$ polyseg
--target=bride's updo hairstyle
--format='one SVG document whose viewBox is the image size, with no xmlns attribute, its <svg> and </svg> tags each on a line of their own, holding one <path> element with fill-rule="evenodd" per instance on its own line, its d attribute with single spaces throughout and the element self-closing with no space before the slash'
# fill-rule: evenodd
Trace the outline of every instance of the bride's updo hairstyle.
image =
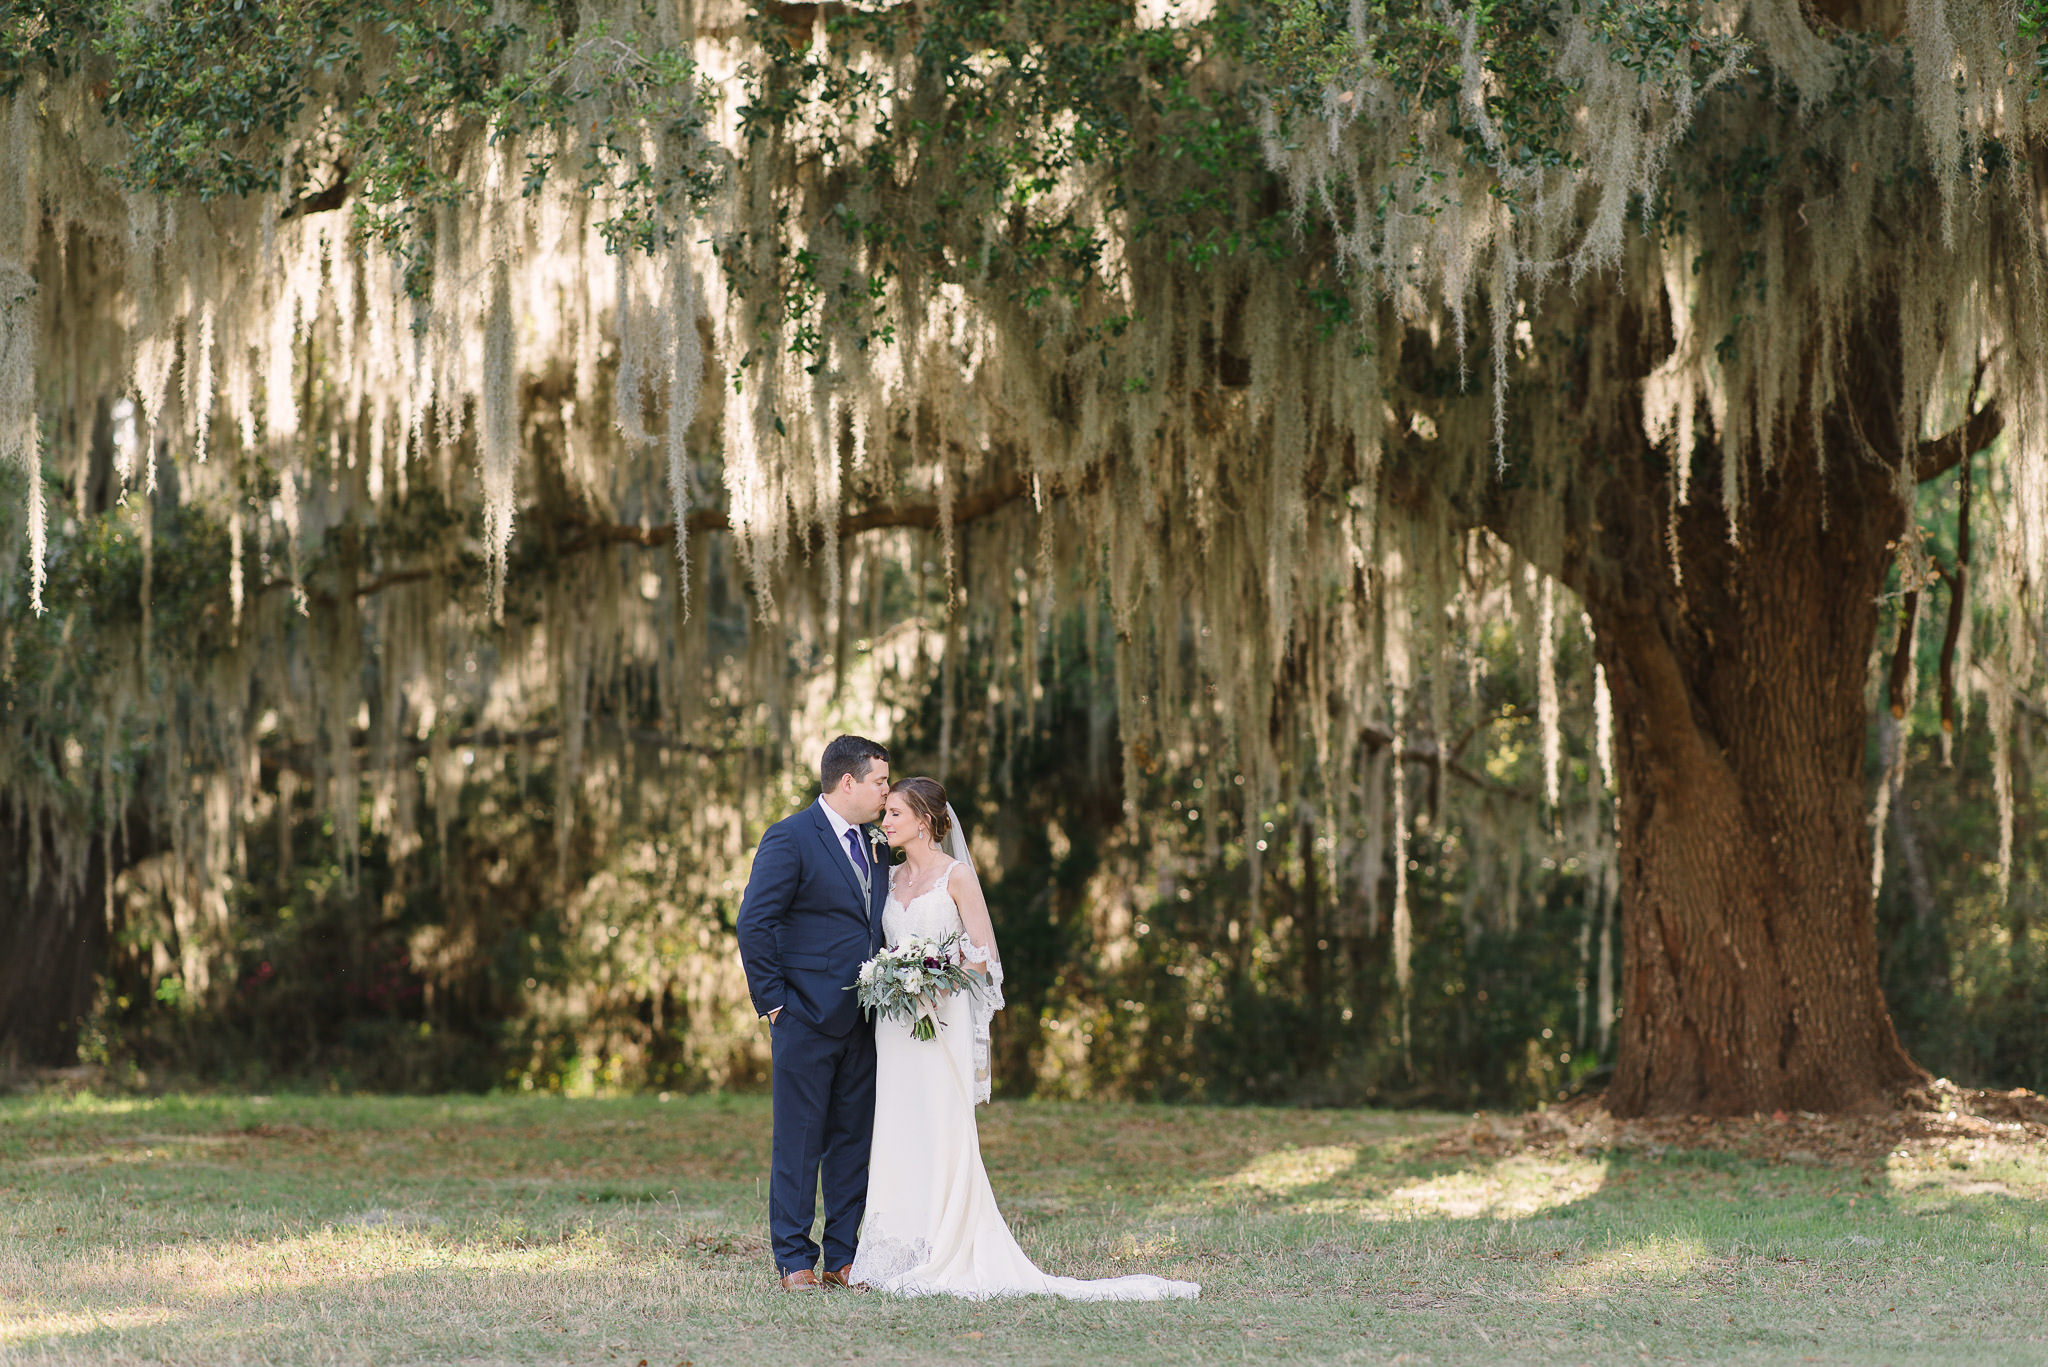
<svg viewBox="0 0 2048 1367">
<path fill-rule="evenodd" d="M 933 846 L 943 846 L 950 830 L 946 794 L 941 784 L 930 777 L 913 776 L 896 781 L 889 790 L 891 794 L 901 796 L 912 813 L 925 823 Z"/>
</svg>

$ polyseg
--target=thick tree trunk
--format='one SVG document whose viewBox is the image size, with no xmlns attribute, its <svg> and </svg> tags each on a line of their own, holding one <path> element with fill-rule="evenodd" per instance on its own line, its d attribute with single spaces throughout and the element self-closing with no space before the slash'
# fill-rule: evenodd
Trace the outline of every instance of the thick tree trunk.
<svg viewBox="0 0 2048 1367">
<path fill-rule="evenodd" d="M 103 842 L 89 839 L 77 879 L 63 879 L 47 854 L 33 873 L 29 860 L 33 820 L 50 821 L 25 812 L 0 797 L 0 1060 L 35 1066 L 62 1066 L 78 1062 L 78 1032 L 93 1006 L 97 977 L 104 965 L 110 936 L 104 908 L 108 873 Z"/>
<path fill-rule="evenodd" d="M 1639 523 L 1631 566 L 1587 597 L 1615 703 L 1625 964 L 1617 1072 L 1607 1100 L 1615 1114 L 1857 1109 L 1881 1105 L 1898 1088 L 1926 1078 L 1900 1046 L 1880 991 L 1865 770 L 1865 687 L 1887 563 L 1904 516 L 1888 475 L 1877 469 L 1839 470 L 1823 477 L 1810 453 L 1787 453 L 1778 469 L 1758 479 L 1742 519 L 1743 547 L 1730 547 L 1717 507 L 1681 517 L 1682 586 L 1663 565 L 1645 564 Z"/>
</svg>

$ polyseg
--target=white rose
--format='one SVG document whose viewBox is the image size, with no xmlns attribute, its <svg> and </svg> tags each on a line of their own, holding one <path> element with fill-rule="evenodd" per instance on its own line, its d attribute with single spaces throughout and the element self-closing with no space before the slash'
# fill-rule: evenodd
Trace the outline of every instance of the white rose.
<svg viewBox="0 0 2048 1367">
<path fill-rule="evenodd" d="M 903 989 L 912 994 L 920 993 L 925 988 L 925 976 L 921 969 L 910 969 L 905 972 L 902 982 Z"/>
</svg>

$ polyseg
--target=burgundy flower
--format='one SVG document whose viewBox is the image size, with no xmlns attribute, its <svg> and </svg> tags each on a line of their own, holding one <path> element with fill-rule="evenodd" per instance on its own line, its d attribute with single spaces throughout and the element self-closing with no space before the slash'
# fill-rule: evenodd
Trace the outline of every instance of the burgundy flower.
<svg viewBox="0 0 2048 1367">
<path fill-rule="evenodd" d="M 923 961 L 923 966 L 928 970 L 936 972 L 942 970 L 944 967 L 943 961 L 935 957 L 926 957 Z"/>
</svg>

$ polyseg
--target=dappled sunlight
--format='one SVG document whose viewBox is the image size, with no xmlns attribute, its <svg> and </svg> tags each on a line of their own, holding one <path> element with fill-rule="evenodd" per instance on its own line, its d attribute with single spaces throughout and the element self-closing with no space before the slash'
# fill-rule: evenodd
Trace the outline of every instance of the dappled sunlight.
<svg viewBox="0 0 2048 1367">
<path fill-rule="evenodd" d="M 248 1353 L 225 1351 L 225 1340 L 252 1337 L 267 1345 L 259 1360 L 309 1350 L 323 1361 L 558 1361 L 571 1343 L 578 1361 L 624 1339 L 672 1338 L 678 1304 L 702 1305 L 759 1287 L 761 1278 L 738 1269 L 647 1257 L 579 1235 L 580 1242 L 519 1243 L 486 1228 L 451 1239 L 409 1233 L 340 1235 L 329 1230 L 277 1241 L 208 1241 L 121 1255 L 117 1249 L 37 1262 L 34 1294 L 0 1306 L 0 1361 L 130 1361 L 216 1362 L 247 1359 Z M 25 1263 L 0 1257 L 0 1285 L 22 1284 Z"/>
<path fill-rule="evenodd" d="M 0 1306 L 0 1347 L 65 1336 L 86 1334 L 98 1330 L 124 1331 L 166 1326 L 188 1318 L 185 1314 L 161 1306 L 112 1309 L 92 1312 L 25 1310 L 12 1306 Z"/>
<path fill-rule="evenodd" d="M 1424 1218 L 1522 1218 L 1587 1198 L 1602 1187 L 1603 1169 L 1597 1161 L 1518 1155 L 1496 1162 L 1474 1163 L 1418 1177 L 1404 1160 L 1398 1146 L 1337 1144 L 1274 1149 L 1258 1155 L 1229 1175 L 1197 1187 L 1185 1195 L 1210 1202 L 1235 1199 L 1280 1204 L 1293 1213 L 1385 1221 Z M 1153 1212 L 1159 1217 L 1189 1211 L 1184 1201 L 1163 1203 Z"/>
<path fill-rule="evenodd" d="M 1141 1270 L 1155 1271 L 1162 1267 L 1177 1267 L 1189 1252 L 1176 1229 L 1126 1233 L 1114 1241 L 1105 1256 L 1114 1276 L 1126 1271 Z"/>
<path fill-rule="evenodd" d="M 1978 1195 L 2001 1195 L 2030 1200 L 2048 1199 L 2048 1161 L 2019 1124 L 2003 1125 L 1978 1121 L 1974 1130 L 1951 1135 L 1944 1142 L 1896 1148 L 1887 1155 L 1884 1167 L 1886 1185 L 1894 1194 L 1926 1198 Z"/>
<path fill-rule="evenodd" d="M 78 1152 L 43 1155 L 27 1160 L 29 1167 L 45 1169 L 70 1169 L 106 1166 L 188 1161 L 202 1156 L 217 1160 L 223 1157 L 239 1157 L 248 1144 L 242 1136 L 217 1134 L 148 1134 L 115 1139 L 106 1146 Z"/>
<path fill-rule="evenodd" d="M 1385 1204 L 1400 1214 L 1422 1214 L 1455 1218 L 1522 1218 L 1587 1198 L 1599 1190 L 1605 1177 L 1599 1164 L 1588 1161 L 1558 1161 L 1518 1155 L 1483 1169 L 1465 1168 L 1411 1183 L 1387 1195 Z"/>
<path fill-rule="evenodd" d="M 102 1326 L 147 1326 L 250 1304 L 325 1295 L 400 1301 L 420 1295 L 435 1279 L 506 1276 L 547 1279 L 617 1270 L 624 1262 L 603 1233 L 585 1230 L 563 1239 L 528 1236 L 509 1221 L 498 1230 L 474 1230 L 453 1239 L 412 1228 L 330 1228 L 279 1239 L 186 1241 L 143 1250 L 103 1246 L 74 1257 L 34 1262 L 17 1257 L 0 1259 L 0 1281 L 39 1288 L 27 1311 L 7 1315 L 7 1330 L 21 1338 L 38 1338 Z"/>
<path fill-rule="evenodd" d="M 1283 1109 L 1008 1103 L 984 1114 L 1003 1208 L 1032 1258 L 1066 1275 L 1174 1274 L 1204 1283 L 1199 1303 L 1152 1309 L 781 1296 L 774 1291 L 757 1175 L 767 1104 L 704 1098 L 544 1105 L 510 1097 L 455 1107 L 366 1097 L 281 1101 L 259 1134 L 238 1113 L 190 1112 L 214 1131 L 187 1144 L 168 1115 L 99 1125 L 27 1120 L 1 1106 L 17 1156 L 0 1164 L 0 1361 L 41 1364 L 279 1362 L 763 1362 L 783 1356 L 904 1363 L 1159 1361 L 1168 1341 L 1189 1345 L 1179 1360 L 1230 1361 L 1256 1343 L 1266 1360 L 1359 1361 L 1362 1341 L 1450 1367 L 1517 1361 L 1635 1362 L 1641 1356 L 1722 1360 L 1763 1343 L 1785 1362 L 1838 1347 L 1848 1361 L 1917 1308 L 1927 1334 L 2012 1347 L 2039 1331 L 2026 1309 L 2044 1254 L 2024 1197 L 2048 1177 L 2048 1152 L 1934 1143 L 1896 1172 L 1725 1155 L 1470 1151 L 1438 1116 Z M 159 1161 L 113 1167 L 40 1165 L 38 1157 L 146 1151 Z"/>
<path fill-rule="evenodd" d="M 1270 1194 L 1288 1194 L 1305 1187 L 1329 1182 L 1352 1168 L 1358 1159 L 1358 1145 L 1326 1145 L 1303 1148 L 1287 1148 L 1263 1154 L 1217 1184 L 1222 1189 L 1236 1187 Z"/>
<path fill-rule="evenodd" d="M 155 1161 L 158 1155 L 150 1151 L 130 1149 L 100 1149 L 84 1153 L 49 1155 L 29 1160 L 29 1166 L 40 1169 L 55 1170 L 67 1170 L 102 1166 L 138 1164 Z"/>
<path fill-rule="evenodd" d="M 164 1110 L 163 1103 L 155 1099 L 138 1096 L 108 1096 L 86 1090 L 75 1092 L 48 1091 L 25 1098 L 20 1104 L 23 1116 L 81 1117 L 86 1116 L 98 1118 Z"/>
<path fill-rule="evenodd" d="M 1604 1296 L 1623 1288 L 1654 1287 L 1674 1283 L 1695 1273 L 1712 1260 L 1704 1239 L 1695 1233 L 1676 1233 L 1626 1241 L 1560 1263 L 1550 1282 L 1553 1291 L 1565 1296 Z"/>
</svg>

